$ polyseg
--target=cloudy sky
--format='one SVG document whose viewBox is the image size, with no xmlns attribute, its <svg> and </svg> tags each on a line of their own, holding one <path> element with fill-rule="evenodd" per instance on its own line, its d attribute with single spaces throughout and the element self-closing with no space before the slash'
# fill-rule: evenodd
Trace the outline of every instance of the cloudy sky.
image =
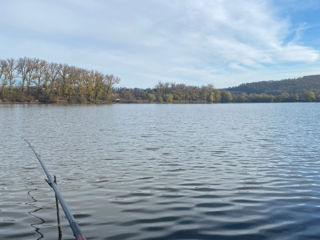
<svg viewBox="0 0 320 240">
<path fill-rule="evenodd" d="M 218 88 L 233 86 L 245 82 L 291 78 L 311 74 L 320 74 L 320 14 L 320 1 L 315 0 L 165 0 L 6 0 L 0 0 L 0 58 L 36 57 L 50 61 L 69 64 L 120 76 L 121 86 L 132 87 L 152 87 L 160 81 L 182 83 L 198 86 L 212 84 Z"/>
</svg>

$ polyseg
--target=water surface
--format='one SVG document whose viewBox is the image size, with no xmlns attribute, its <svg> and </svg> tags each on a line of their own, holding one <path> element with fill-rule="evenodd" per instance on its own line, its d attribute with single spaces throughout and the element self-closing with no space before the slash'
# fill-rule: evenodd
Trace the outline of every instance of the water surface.
<svg viewBox="0 0 320 240">
<path fill-rule="evenodd" d="M 27 138 L 38 151 L 51 173 L 57 175 L 59 188 L 88 239 L 271 239 L 319 239 L 320 235 L 320 137 L 320 103 L 289 103 L 284 104 L 162 105 L 114 105 L 92 106 L 24 105 L 0 105 L 0 239 L 57 239 L 55 203 L 53 192 L 44 181 L 45 177 L 35 157 L 22 139 Z M 63 239 L 73 239 L 72 234 L 62 213 Z"/>
</svg>

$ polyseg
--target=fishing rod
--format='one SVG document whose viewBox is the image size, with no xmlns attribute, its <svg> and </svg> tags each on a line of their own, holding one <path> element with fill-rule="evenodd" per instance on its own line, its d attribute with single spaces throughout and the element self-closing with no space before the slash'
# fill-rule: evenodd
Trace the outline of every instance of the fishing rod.
<svg viewBox="0 0 320 240">
<path fill-rule="evenodd" d="M 81 232 L 79 226 L 70 211 L 55 183 L 53 178 L 50 174 L 48 170 L 42 161 L 39 155 L 30 143 L 30 142 L 25 139 L 24 140 L 32 150 L 36 157 L 39 161 L 41 166 L 45 173 L 47 177 L 47 180 L 46 180 L 49 185 L 54 191 L 58 199 L 67 219 L 69 223 L 70 228 L 71 228 L 73 233 L 76 240 L 87 240 Z"/>
</svg>

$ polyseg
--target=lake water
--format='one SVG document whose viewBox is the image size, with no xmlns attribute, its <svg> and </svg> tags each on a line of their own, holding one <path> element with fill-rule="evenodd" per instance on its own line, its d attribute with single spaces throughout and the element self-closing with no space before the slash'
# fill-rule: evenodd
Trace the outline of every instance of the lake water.
<svg viewBox="0 0 320 240">
<path fill-rule="evenodd" d="M 234 240 L 267 239 L 274 240 L 297 239 L 320 239 L 320 103 L 289 103 L 285 104 L 227 104 L 205 105 L 133 105 L 69 106 L 45 105 L 0 105 L 0 239 L 58 239 L 54 194 L 45 181 L 45 176 L 37 160 L 22 138 L 28 139 L 38 152 L 52 174 L 57 175 L 59 188 L 87 239 L 230 239 Z M 74 239 L 62 211 L 63 239 Z"/>
</svg>

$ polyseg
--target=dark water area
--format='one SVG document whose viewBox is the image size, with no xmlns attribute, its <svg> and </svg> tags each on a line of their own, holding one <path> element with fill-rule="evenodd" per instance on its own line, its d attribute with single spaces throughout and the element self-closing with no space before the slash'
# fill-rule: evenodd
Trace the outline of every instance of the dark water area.
<svg viewBox="0 0 320 240">
<path fill-rule="evenodd" d="M 28 139 L 38 152 L 52 174 L 58 177 L 58 186 L 87 239 L 220 239 L 225 240 L 276 239 L 320 239 L 320 103 L 289 103 L 284 104 L 162 105 L 47 106 L 43 105 L 0 105 L 0 239 L 58 239 L 54 194 L 44 180 L 45 176 L 37 160 L 22 138 Z M 62 212 L 63 239 L 74 239 Z"/>
</svg>

